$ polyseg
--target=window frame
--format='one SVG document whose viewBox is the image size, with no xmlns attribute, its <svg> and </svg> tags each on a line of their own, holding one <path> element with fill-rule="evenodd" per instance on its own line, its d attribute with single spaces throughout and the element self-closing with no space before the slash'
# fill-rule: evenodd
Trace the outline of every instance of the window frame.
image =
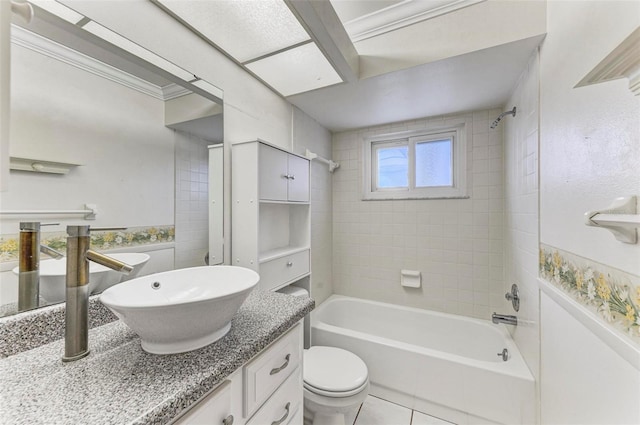
<svg viewBox="0 0 640 425">
<path fill-rule="evenodd" d="M 363 200 L 423 199 L 447 199 L 468 198 L 467 169 L 467 141 L 471 139 L 471 126 L 467 124 L 466 119 L 461 119 L 444 126 L 436 126 L 420 130 L 410 131 L 377 135 L 365 138 L 363 146 Z M 425 142 L 443 140 L 450 138 L 452 142 L 452 178 L 453 186 L 442 186 L 416 187 L 416 145 Z M 378 148 L 406 145 L 408 149 L 408 186 L 397 188 L 377 188 L 377 181 L 378 171 L 371 168 L 378 162 L 374 158 Z"/>
</svg>

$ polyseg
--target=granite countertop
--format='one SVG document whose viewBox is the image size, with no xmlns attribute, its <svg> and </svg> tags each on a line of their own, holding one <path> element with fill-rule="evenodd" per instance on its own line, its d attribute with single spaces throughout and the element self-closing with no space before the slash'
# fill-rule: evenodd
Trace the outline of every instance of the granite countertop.
<svg viewBox="0 0 640 425">
<path fill-rule="evenodd" d="M 0 423 L 20 424 L 166 424 L 294 325 L 315 307 L 312 299 L 254 290 L 233 318 L 230 333 L 215 343 L 188 353 L 161 356 L 146 353 L 141 349 L 140 340 L 124 323 L 117 321 L 91 329 L 89 335 L 90 355 L 83 359 L 65 364 L 61 360 L 65 341 L 59 340 L 0 360 Z"/>
</svg>

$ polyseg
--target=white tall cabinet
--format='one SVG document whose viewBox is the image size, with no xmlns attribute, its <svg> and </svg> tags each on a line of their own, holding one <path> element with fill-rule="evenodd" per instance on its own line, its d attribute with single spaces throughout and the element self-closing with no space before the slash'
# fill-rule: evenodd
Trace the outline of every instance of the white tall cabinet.
<svg viewBox="0 0 640 425">
<path fill-rule="evenodd" d="M 309 160 L 263 141 L 257 140 L 249 142 L 234 144 L 232 148 L 232 264 L 252 269 L 258 272 L 261 278 L 258 287 L 267 290 L 275 290 L 295 282 L 304 282 L 302 279 L 310 275 L 310 231 Z M 308 288 L 308 279 L 301 286 Z"/>
</svg>

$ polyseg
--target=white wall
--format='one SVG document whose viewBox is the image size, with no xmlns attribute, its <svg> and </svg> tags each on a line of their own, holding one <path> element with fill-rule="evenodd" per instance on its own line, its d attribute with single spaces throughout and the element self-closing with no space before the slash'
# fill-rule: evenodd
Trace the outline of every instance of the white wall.
<svg viewBox="0 0 640 425">
<path fill-rule="evenodd" d="M 640 2 L 595 1 L 591 2 L 548 2 L 548 35 L 541 49 L 541 193 L 540 236 L 543 243 L 611 266 L 636 275 L 640 275 L 640 245 L 621 244 L 608 231 L 585 226 L 582 219 L 584 212 L 607 207 L 614 198 L 627 195 L 640 195 L 640 174 L 638 170 L 640 159 L 640 98 L 629 92 L 627 80 L 619 80 L 581 88 L 572 88 L 640 24 Z"/>
<path fill-rule="evenodd" d="M 333 293 L 332 262 L 333 257 L 332 234 L 332 174 L 329 173 L 328 166 L 317 161 L 312 161 L 310 178 L 311 196 L 311 293 L 318 305 Z M 293 112 L 293 138 L 294 152 L 303 155 L 307 149 L 325 158 L 331 158 L 332 150 L 331 133 L 295 106 Z"/>
<path fill-rule="evenodd" d="M 520 309 L 516 314 L 510 302 L 505 301 L 502 311 L 517 315 L 519 322 L 517 327 L 510 327 L 515 341 L 535 379 L 538 381 L 540 374 L 539 290 L 537 281 L 538 267 L 538 164 L 539 58 L 537 50 L 523 72 L 505 106 L 505 111 L 517 106 L 516 117 L 506 116 L 500 124 L 504 126 L 505 190 L 504 238 L 505 292 L 509 292 L 513 283 L 518 284 L 520 295 Z"/>
<path fill-rule="evenodd" d="M 557 424 L 595 425 L 606 424 L 640 424 L 640 374 L 638 369 L 620 356 L 587 328 L 547 295 L 543 292 L 541 296 L 542 332 L 542 387 L 541 400 L 542 408 L 541 423 L 550 425 Z"/>
<path fill-rule="evenodd" d="M 339 294 L 488 319 L 492 311 L 504 308 L 503 259 L 503 220 L 502 126 L 490 131 L 489 125 L 502 110 L 494 109 L 453 116 L 435 117 L 333 134 L 333 159 L 341 163 L 341 168 L 333 174 L 333 248 L 334 291 Z M 467 144 L 469 199 L 429 200 L 362 201 L 362 144 L 366 136 L 418 129 L 437 123 L 445 125 L 447 118 L 468 116 L 473 125 L 473 137 Z M 422 274 L 423 287 L 417 290 L 400 287 L 400 269 L 420 270 Z"/>
<path fill-rule="evenodd" d="M 606 230 L 584 226 L 582 216 L 585 211 L 607 207 L 613 198 L 625 195 L 640 195 L 640 98 L 630 93 L 626 79 L 575 89 L 574 85 L 640 24 L 640 3 L 608 1 L 582 2 L 548 2 L 548 34 L 540 50 L 540 241 L 547 246 L 580 256 L 584 265 L 598 270 L 597 262 L 637 279 L 640 274 L 640 245 L 625 244 L 618 241 Z M 576 324 L 574 319 L 554 301 L 543 295 L 541 314 L 541 419 L 544 424 L 569 423 L 639 423 L 640 380 L 637 365 L 631 365 L 588 330 Z M 599 325 L 612 331 L 610 322 L 598 316 Z M 630 339 L 628 346 L 640 353 L 637 342 Z"/>
</svg>

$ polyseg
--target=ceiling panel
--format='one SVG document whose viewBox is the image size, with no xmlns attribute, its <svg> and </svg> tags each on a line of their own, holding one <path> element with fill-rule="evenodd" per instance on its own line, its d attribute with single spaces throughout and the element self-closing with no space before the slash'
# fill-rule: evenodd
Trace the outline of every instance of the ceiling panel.
<svg viewBox="0 0 640 425">
<path fill-rule="evenodd" d="M 158 2 L 201 34 L 241 63 L 251 60 L 305 41 L 311 38 L 283 1 L 279 0 L 239 1 L 220 0 L 216 1 L 196 1 L 158 0 Z"/>
<path fill-rule="evenodd" d="M 318 48 L 313 42 L 265 58 L 245 65 L 250 70 L 284 96 L 288 96 L 299 93 L 308 91 L 342 82 L 342 80 Z"/>
</svg>

